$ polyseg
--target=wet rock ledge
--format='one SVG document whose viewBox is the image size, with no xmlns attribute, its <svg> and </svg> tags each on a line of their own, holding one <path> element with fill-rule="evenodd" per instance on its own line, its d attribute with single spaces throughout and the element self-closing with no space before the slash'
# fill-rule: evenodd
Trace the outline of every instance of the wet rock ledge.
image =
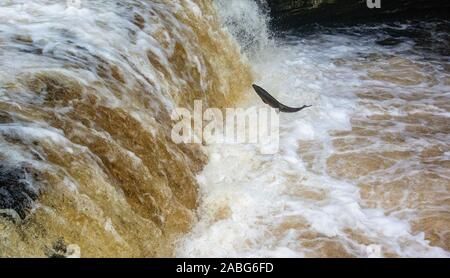
<svg viewBox="0 0 450 278">
<path fill-rule="evenodd" d="M 378 0 L 381 4 L 381 8 L 368 8 L 367 0 L 267 0 L 269 7 L 270 7 L 274 25 L 280 29 L 299 26 L 311 23 L 344 23 L 393 20 L 412 19 L 435 18 L 449 18 L 450 10 L 450 1 L 446 0 L 398 0 L 394 1 L 388 0 Z M 368 1 L 375 4 L 375 0 Z"/>
<path fill-rule="evenodd" d="M 36 184 L 36 180 L 41 175 L 29 165 L 21 165 L 11 166 L 0 162 L 0 217 L 4 217 L 12 219 L 18 219 L 16 218 L 24 219 L 33 207 L 34 203 L 39 197 L 40 189 Z"/>
</svg>

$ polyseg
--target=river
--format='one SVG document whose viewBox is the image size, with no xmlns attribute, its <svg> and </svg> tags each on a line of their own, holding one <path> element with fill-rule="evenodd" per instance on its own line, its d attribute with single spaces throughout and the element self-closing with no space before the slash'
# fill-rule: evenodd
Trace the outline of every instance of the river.
<svg viewBox="0 0 450 278">
<path fill-rule="evenodd" d="M 0 257 L 46 257 L 58 255 L 93 257 L 450 257 L 450 137 L 450 68 L 449 21 L 438 20 L 327 26 L 311 25 L 284 32 L 271 30 L 265 6 L 249 0 L 192 0 L 118 1 L 6 0 L 0 4 Z M 261 85 L 282 102 L 291 106 L 314 105 L 296 114 L 280 114 L 280 145 L 278 153 L 266 154 L 253 144 L 175 144 L 171 138 L 172 112 L 177 106 L 193 110 L 194 100 L 201 100 L 206 107 L 216 108 L 265 106 L 251 88 L 252 82 Z"/>
</svg>

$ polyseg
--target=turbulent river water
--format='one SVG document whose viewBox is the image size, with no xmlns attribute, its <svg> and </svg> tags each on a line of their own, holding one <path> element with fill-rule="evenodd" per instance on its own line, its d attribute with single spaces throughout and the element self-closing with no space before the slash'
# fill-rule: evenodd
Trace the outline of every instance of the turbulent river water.
<svg viewBox="0 0 450 278">
<path fill-rule="evenodd" d="M 450 44 L 450 22 L 444 20 L 330 27 L 311 26 L 274 36 L 269 29 L 264 6 L 249 0 L 105 1 L 7 0 L 0 4 L 0 256 L 50 256 L 71 247 L 86 257 L 142 256 L 222 257 L 450 257 L 450 252 Z M 270 155 L 262 154 L 256 145 L 177 145 L 169 138 L 172 125 L 170 114 L 175 107 L 192 108 L 194 100 L 201 99 L 209 108 L 264 106 L 251 89 L 252 82 L 261 85 L 283 102 L 293 106 L 314 105 L 299 114 L 280 114 L 280 152 Z"/>
</svg>

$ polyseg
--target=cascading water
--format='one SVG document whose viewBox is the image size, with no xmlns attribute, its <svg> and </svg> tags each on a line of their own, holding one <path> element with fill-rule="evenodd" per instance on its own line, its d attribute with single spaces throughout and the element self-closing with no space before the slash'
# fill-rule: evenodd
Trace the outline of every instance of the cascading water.
<svg viewBox="0 0 450 278">
<path fill-rule="evenodd" d="M 206 158 L 200 146 L 175 145 L 170 138 L 172 108 L 179 106 L 191 108 L 195 99 L 203 100 L 206 105 L 217 107 L 227 106 L 241 98 L 240 94 L 251 85 L 251 73 L 229 36 L 222 31 L 211 1 L 169 0 L 152 1 L 140 0 L 113 1 L 9 0 L 0 3 L 0 257 L 53 256 L 55 251 L 65 250 L 65 245 L 76 246 L 85 257 L 113 257 L 172 256 L 174 237 L 189 231 L 197 203 L 197 182 L 194 175 L 203 168 Z"/>
<path fill-rule="evenodd" d="M 65 254 L 92 257 L 196 256 L 351 257 L 450 257 L 449 180 L 449 103 L 450 75 L 448 21 L 415 22 L 333 28 L 310 26 L 304 30 L 271 36 L 264 1 L 238 0 L 107 0 L 66 1 L 62 0 L 6 0 L 0 4 L 0 257 L 39 257 Z M 169 115 L 176 106 L 192 109 L 194 100 L 202 100 L 207 107 L 264 106 L 250 88 L 253 80 L 290 106 L 315 105 L 299 114 L 281 114 L 280 151 L 273 155 L 262 154 L 255 145 L 185 145 L 173 143 L 170 137 L 173 123 Z"/>
<path fill-rule="evenodd" d="M 215 0 L 214 3 L 217 10 L 223 26 L 227 27 L 227 30 L 237 41 L 241 48 L 243 53 L 253 58 L 269 46 L 273 42 L 270 38 L 269 21 L 270 20 L 268 7 L 267 6 L 265 0 L 260 1 L 250 0 L 237 1 Z"/>
<path fill-rule="evenodd" d="M 448 22 L 444 21 L 328 28 L 310 26 L 306 29 L 277 36 L 272 43 L 268 36 L 261 40 L 257 36 L 269 34 L 261 13 L 253 1 L 216 1 L 222 21 L 247 53 L 260 85 L 266 88 L 283 102 L 296 106 L 313 103 L 313 107 L 298 114 L 281 114 L 280 152 L 274 155 L 261 154 L 256 147 L 249 145 L 222 145 L 208 146 L 210 161 L 198 177 L 201 196 L 197 223 L 191 233 L 178 243 L 177 254 L 182 257 L 268 257 L 449 257 L 450 221 L 448 214 L 448 202 L 450 195 L 449 148 L 449 131 L 450 76 Z M 263 105 L 256 95 L 247 105 Z M 253 44 L 255 40 L 268 42 L 263 45 Z"/>
</svg>

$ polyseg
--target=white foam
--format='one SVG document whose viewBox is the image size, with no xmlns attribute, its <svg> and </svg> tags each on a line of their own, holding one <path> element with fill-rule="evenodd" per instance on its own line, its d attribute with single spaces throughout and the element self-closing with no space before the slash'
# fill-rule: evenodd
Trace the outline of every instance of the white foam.
<svg viewBox="0 0 450 278">
<path fill-rule="evenodd" d="M 272 156 L 262 155 L 252 146 L 209 146 L 210 161 L 198 178 L 201 196 L 198 214 L 199 219 L 192 232 L 179 242 L 176 255 L 183 257 L 303 257 L 314 251 L 301 246 L 301 233 L 307 231 L 314 232 L 339 242 L 355 257 L 381 257 L 387 249 L 402 257 L 449 257 L 450 253 L 438 247 L 430 246 L 423 233 L 413 234 L 407 220 L 387 215 L 383 209 L 368 209 L 363 206 L 358 185 L 327 176 L 326 158 L 334 152 L 330 139 L 329 130 L 351 130 L 350 118 L 356 113 L 364 112 L 365 107 L 359 105 L 355 96 L 362 88 L 373 86 L 373 82 L 359 78 L 366 73 L 363 69 L 354 69 L 352 65 L 336 66 L 335 59 L 346 59 L 361 52 L 370 52 L 371 43 L 343 35 L 323 35 L 314 40 L 299 40 L 275 48 L 272 44 L 259 51 L 257 57 L 252 59 L 253 67 L 258 75 L 258 83 L 283 102 L 296 106 L 311 103 L 314 107 L 294 115 L 282 114 L 280 152 Z M 314 172 L 305 168 L 303 159 L 298 152 L 298 140 L 314 141 L 323 147 L 318 154 L 321 162 L 317 165 Z M 251 13 L 244 1 L 228 1 L 218 1 L 221 14 L 226 18 L 241 18 L 241 14 Z M 324 192 L 324 200 L 315 201 L 291 192 L 302 188 L 316 192 Z M 289 217 L 297 218 L 307 227 L 286 229 L 277 232 L 277 227 Z M 346 235 L 346 229 L 353 229 L 361 232 L 375 244 L 364 245 Z M 261 105 L 257 97 L 248 105 Z"/>
</svg>

